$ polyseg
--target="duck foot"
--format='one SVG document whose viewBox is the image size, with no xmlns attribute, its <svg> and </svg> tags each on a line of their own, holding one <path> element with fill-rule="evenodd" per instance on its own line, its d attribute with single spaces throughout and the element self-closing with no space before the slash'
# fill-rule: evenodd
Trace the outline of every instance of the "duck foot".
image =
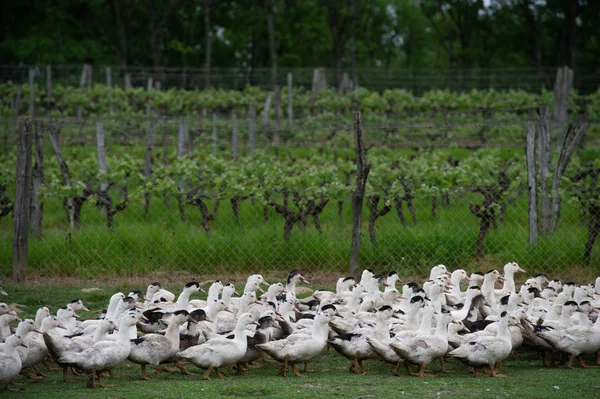
<svg viewBox="0 0 600 399">
<path fill-rule="evenodd" d="M 407 371 L 408 375 L 414 376 L 415 374 L 411 369 L 408 361 L 405 361 L 405 367 Z"/>
<path fill-rule="evenodd" d="M 443 357 L 440 357 L 439 362 L 440 360 L 440 371 L 443 373 L 454 373 L 454 371 L 446 370 L 445 371 L 444 365 L 445 367 L 445 362 L 449 362 L 446 360 L 445 361 Z"/>
<path fill-rule="evenodd" d="M 108 371 L 109 375 L 112 379 L 119 379 L 119 377 L 115 375 L 113 369 L 109 369 Z"/>
<path fill-rule="evenodd" d="M 511 353 L 512 358 L 515 360 L 519 360 L 519 359 L 516 354 L 515 350 L 512 350 Z"/>
<path fill-rule="evenodd" d="M 42 363 L 48 371 L 56 371 L 60 370 L 60 368 L 56 368 L 51 365 L 48 361 L 44 360 L 43 359 Z"/>
<path fill-rule="evenodd" d="M 224 379 L 224 377 L 221 373 L 219 369 L 219 367 L 214 368 L 216 369 L 217 377 L 222 380 Z"/>
<path fill-rule="evenodd" d="M 203 379 L 206 380 L 210 380 L 210 375 L 213 369 L 213 365 L 211 364 L 207 370 L 203 375 Z"/>
<path fill-rule="evenodd" d="M 142 365 L 141 366 L 141 379 L 147 381 L 153 380 L 147 376 L 146 371 L 146 365 L 144 364 Z"/>
<path fill-rule="evenodd" d="M 67 367 L 63 367 L 62 371 L 63 373 L 63 381 L 67 383 L 70 382 L 71 382 L 68 377 L 68 371 Z"/>
<path fill-rule="evenodd" d="M 155 368 L 154 366 L 155 374 L 159 374 L 162 372 L 166 372 L 170 373 L 175 372 L 178 370 L 176 369 L 170 368 L 166 366 L 156 366 Z"/>
<path fill-rule="evenodd" d="M 396 364 L 396 366 L 392 372 L 392 375 L 396 376 L 400 376 L 401 375 L 398 370 L 399 370 L 400 366 L 403 362 L 401 358 Z"/>
<path fill-rule="evenodd" d="M 306 376 L 299 373 L 297 369 L 296 368 L 295 364 L 293 364 L 292 367 L 292 369 L 295 375 L 302 378 L 306 378 Z"/>
<path fill-rule="evenodd" d="M 93 365 L 90 375 L 86 384 L 86 387 L 92 389 L 96 388 L 95 382 L 96 374 L 96 369 Z"/>
<path fill-rule="evenodd" d="M 101 387 L 112 387 L 115 385 L 109 384 L 105 384 L 103 381 L 103 379 L 102 372 L 97 372 L 98 376 L 97 377 L 98 381 L 98 385 Z"/>
<path fill-rule="evenodd" d="M 417 374 L 414 374 L 415 376 L 420 378 L 429 377 L 434 377 L 434 375 L 425 373 L 425 369 L 426 363 L 421 363 L 419 366 L 419 370 Z"/>
<path fill-rule="evenodd" d="M 38 369 L 37 365 L 35 365 L 32 367 L 35 372 L 36 376 L 40 376 L 46 378 L 50 378 L 49 376 L 44 374 Z"/>
<path fill-rule="evenodd" d="M 582 357 L 583 356 L 578 356 L 580 365 L 583 368 L 589 368 Z"/>
<path fill-rule="evenodd" d="M 40 375 L 36 375 L 31 372 L 21 372 L 20 374 L 26 377 L 36 381 L 40 381 L 45 379 L 50 377 Z"/>
<path fill-rule="evenodd" d="M 572 364 L 575 356 L 573 355 L 569 355 L 569 357 L 568 361 L 566 365 L 566 368 L 573 369 L 573 368 Z"/>
<path fill-rule="evenodd" d="M 304 362 L 304 367 L 303 371 L 304 373 L 308 373 L 309 371 L 308 367 L 308 363 L 306 362 Z"/>
<path fill-rule="evenodd" d="M 490 371 L 492 376 L 495 377 L 505 377 L 505 375 L 496 373 L 494 366 L 494 364 L 492 364 L 488 367 L 490 367 Z"/>
<path fill-rule="evenodd" d="M 189 375 L 193 375 L 193 373 L 187 370 L 181 363 L 182 362 L 176 362 L 176 366 L 180 371 L 182 374 Z"/>
</svg>

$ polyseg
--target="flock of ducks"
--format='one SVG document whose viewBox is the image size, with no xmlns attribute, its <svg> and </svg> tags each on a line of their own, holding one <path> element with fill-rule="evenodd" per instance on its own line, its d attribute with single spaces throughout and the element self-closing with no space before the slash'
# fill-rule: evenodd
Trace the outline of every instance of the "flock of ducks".
<svg viewBox="0 0 600 399">
<path fill-rule="evenodd" d="M 517 288 L 514 275 L 524 271 L 516 262 L 509 262 L 502 269 L 468 275 L 462 268 L 450 273 L 444 265 L 433 266 L 428 279 L 420 286 L 414 282 L 405 283 L 399 291 L 396 286 L 403 283 L 396 272 L 380 275 L 365 269 L 359 281 L 349 277 L 338 279 L 335 291 L 318 290 L 300 300 L 296 295 L 296 284 L 309 282 L 296 269 L 289 273 L 286 283 L 267 283 L 260 273 L 248 277 L 241 296 L 232 283 L 214 281 L 208 289 L 206 301 L 191 297 L 204 291 L 198 282 L 187 282 L 178 296 L 168 291 L 158 283 L 149 284 L 144 296 L 140 291 L 113 294 L 99 319 L 80 321 L 77 312 L 88 310 L 81 300 L 72 301 L 52 315 L 47 307 L 39 308 L 34 319 L 21 320 L 6 303 L 0 303 L 0 380 L 10 390 L 9 383 L 20 373 L 35 379 L 47 378 L 39 369 L 40 363 L 50 368 L 50 359 L 62 368 L 64 381 L 69 381 L 69 371 L 75 375 L 81 372 L 88 373 L 87 387 L 104 386 L 103 373 L 113 375 L 113 370 L 127 360 L 140 365 L 141 378 L 148 381 L 147 367 L 151 366 L 155 372 L 174 371 L 190 374 L 188 363 L 206 370 L 202 377 L 209 380 L 213 371 L 222 379 L 221 367 L 242 374 L 268 356 L 281 364 L 277 372 L 286 378 L 290 368 L 295 375 L 303 376 L 296 366 L 303 364 L 306 373 L 308 362 L 329 346 L 350 361 L 349 373 L 366 374 L 364 360 L 379 359 L 394 366 L 393 375 L 399 375 L 403 364 L 408 374 L 423 377 L 428 364 L 439 361 L 443 373 L 445 359 L 453 358 L 467 364 L 475 377 L 485 368 L 495 377 L 504 376 L 497 372 L 498 365 L 524 344 L 534 347 L 542 354 L 544 365 L 561 360 L 570 369 L 576 357 L 582 367 L 587 367 L 582 355 L 594 355 L 596 364 L 600 364 L 600 276 L 591 285 L 547 279 L 543 273 L 530 278 Z M 8 294 L 0 287 L 0 295 Z"/>
</svg>

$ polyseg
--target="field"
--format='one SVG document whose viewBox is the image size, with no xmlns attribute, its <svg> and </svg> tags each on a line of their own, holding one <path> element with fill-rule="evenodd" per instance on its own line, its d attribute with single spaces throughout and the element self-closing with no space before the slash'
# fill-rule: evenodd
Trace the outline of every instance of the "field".
<svg viewBox="0 0 600 399">
<path fill-rule="evenodd" d="M 454 361 L 445 364 L 452 373 L 440 374 L 437 362 L 427 367 L 435 377 L 421 379 L 404 375 L 397 377 L 391 375 L 392 368 L 377 360 L 366 361 L 365 365 L 370 374 L 364 375 L 353 375 L 348 373 L 348 362 L 334 351 L 326 352 L 310 363 L 310 371 L 307 378 L 299 378 L 290 373 L 288 380 L 278 376 L 276 363 L 268 363 L 257 369 L 249 369 L 246 376 L 229 376 L 223 381 L 217 380 L 205 381 L 201 380 L 200 370 L 192 366 L 187 367 L 197 375 L 187 376 L 178 373 L 170 374 L 152 375 L 153 381 L 139 381 L 139 366 L 127 362 L 116 369 L 117 381 L 107 378 L 105 382 L 115 386 L 93 390 L 85 388 L 85 377 L 74 378 L 75 382 L 64 384 L 59 371 L 47 372 L 52 377 L 46 381 L 34 382 L 21 377 L 16 378 L 20 392 L 2 392 L 2 398 L 119 398 L 132 397 L 159 398 L 229 397 L 306 398 L 351 397 L 356 398 L 394 397 L 437 398 L 478 398 L 482 397 L 561 398 L 575 394 L 581 398 L 596 398 L 600 385 L 598 377 L 600 369 L 597 365 L 586 369 L 544 368 L 538 354 L 523 348 L 518 353 L 519 360 L 508 359 L 502 372 L 507 378 L 482 377 L 475 379 L 467 371 L 467 367 Z M 106 303 L 113 292 L 144 288 L 146 284 L 138 280 L 108 286 L 97 281 L 77 285 L 58 285 L 51 281 L 43 285 L 23 286 L 8 284 L 3 286 L 10 296 L 3 299 L 20 304 L 22 317 L 32 317 L 39 305 L 48 305 L 53 311 L 74 298 L 81 298 L 92 313 L 80 312 L 82 318 L 93 318 Z M 82 289 L 101 287 L 102 291 L 84 293 Z M 179 288 L 179 284 L 170 284 L 166 287 L 176 292 Z"/>
</svg>

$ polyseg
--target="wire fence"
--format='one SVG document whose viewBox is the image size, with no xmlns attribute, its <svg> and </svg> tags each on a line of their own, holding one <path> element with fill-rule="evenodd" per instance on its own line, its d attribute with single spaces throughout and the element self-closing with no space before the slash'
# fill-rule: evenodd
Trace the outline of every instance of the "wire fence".
<svg viewBox="0 0 600 399">
<path fill-rule="evenodd" d="M 274 145 L 272 132 L 267 134 L 257 125 L 254 148 L 251 144 L 249 122 L 240 118 L 234 142 L 230 124 L 218 127 L 216 136 L 203 121 L 191 119 L 157 119 L 140 117 L 124 121 L 105 118 L 102 125 L 108 172 L 99 176 L 98 120 L 63 120 L 57 144 L 71 172 L 72 186 L 66 191 L 55 152 L 46 130 L 43 136 L 44 182 L 41 192 L 43 215 L 40 234 L 29 236 L 29 275 L 34 276 L 67 276 L 80 277 L 147 275 L 185 270 L 195 274 L 213 274 L 300 269 L 306 272 L 347 272 L 349 265 L 352 234 L 352 186 L 355 178 L 353 170 L 338 179 L 348 189 L 334 195 L 324 189 L 330 182 L 316 178 L 313 171 L 341 167 L 353 150 L 351 124 L 342 124 L 339 138 L 329 129 L 315 128 L 313 138 Z M 404 275 L 424 275 L 433 263 L 486 271 L 514 260 L 527 270 L 565 275 L 597 272 L 600 260 L 597 247 L 585 257 L 584 253 L 600 221 L 589 205 L 597 199 L 597 187 L 564 186 L 558 193 L 561 198 L 560 218 L 554 230 L 543 232 L 534 244 L 529 241 L 527 184 L 523 140 L 478 143 L 483 152 L 503 150 L 488 170 L 482 164 L 481 185 L 501 169 L 502 158 L 518 157 L 511 183 L 493 203 L 472 183 L 436 179 L 442 174 L 435 164 L 435 158 L 453 166 L 443 174 L 464 168 L 474 147 L 456 144 L 460 136 L 479 137 L 481 126 L 468 123 L 438 126 L 446 135 L 438 139 L 427 138 L 436 125 L 414 126 L 397 140 L 379 126 L 364 126 L 364 136 L 369 150 L 368 161 L 374 162 L 375 148 L 389 148 L 393 162 L 420 163 L 420 168 L 405 172 L 409 183 L 394 195 L 386 195 L 375 179 L 393 171 L 374 170 L 369 178 L 372 185 L 363 205 L 361 268 L 402 271 Z M 0 276 L 12 274 L 13 220 L 7 216 L 0 218 Z M 146 164 L 150 161 L 152 177 L 169 164 L 172 168 L 153 187 L 168 183 L 176 188 L 160 192 L 149 190 Z M 9 161 L 14 151 L 14 143 L 8 143 L 0 176 L 6 180 L 6 171 L 15 171 Z M 287 168 L 268 184 L 258 178 L 264 168 Z M 68 211 L 74 205 L 64 198 L 80 201 L 79 225 L 74 227 Z M 197 160 L 199 168 L 190 173 L 178 167 L 186 159 Z M 10 183 L 2 182 L 3 195 L 10 200 L 15 190 Z M 519 122 L 510 127 L 526 137 L 526 123 Z M 107 182 L 114 170 L 129 178 Z M 486 185 L 490 190 L 503 184 L 498 181 Z M 490 129 L 505 128 L 504 124 L 488 124 Z M 259 152 L 271 154 L 259 163 Z M 156 132 L 148 138 L 154 120 Z M 398 146 L 404 138 L 415 140 Z M 397 148 L 414 146 L 411 152 Z"/>
<path fill-rule="evenodd" d="M 357 70 L 358 85 L 372 90 L 381 91 L 386 89 L 403 88 L 418 94 L 434 89 L 449 89 L 460 92 L 473 90 L 494 88 L 499 90 L 518 89 L 535 92 L 539 92 L 542 88 L 551 89 L 555 83 L 556 68 L 548 67 L 541 70 L 533 68 L 413 69 L 391 69 L 361 68 Z M 196 68 L 152 67 L 107 65 L 95 65 L 87 72 L 85 80 L 91 83 L 109 84 L 124 87 L 147 87 L 149 81 L 165 89 L 172 88 L 202 89 L 206 87 L 208 74 L 210 87 L 239 90 L 247 86 L 272 87 L 272 70 L 268 68 Z M 0 82 L 28 82 L 30 69 L 35 70 L 35 80 L 43 84 L 50 73 L 55 84 L 76 85 L 81 84 L 83 65 L 0 65 Z M 316 68 L 293 68 L 279 67 L 276 72 L 275 82 L 283 87 L 287 84 L 288 74 L 293 76 L 294 85 L 311 89 Z M 573 87 L 581 94 L 588 94 L 596 90 L 600 85 L 600 67 L 579 67 L 574 74 Z M 342 83 L 336 81 L 337 71 L 332 68 L 321 68 L 324 73 L 326 85 L 337 87 Z M 346 76 L 351 71 L 345 71 Z"/>
</svg>

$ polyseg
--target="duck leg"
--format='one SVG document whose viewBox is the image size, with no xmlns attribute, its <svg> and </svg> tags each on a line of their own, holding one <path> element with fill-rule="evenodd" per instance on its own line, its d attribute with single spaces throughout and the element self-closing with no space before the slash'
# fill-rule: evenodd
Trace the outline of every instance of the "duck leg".
<svg viewBox="0 0 600 399">
<path fill-rule="evenodd" d="M 359 373 L 364 375 L 368 373 L 367 372 L 364 367 L 362 358 L 361 360 L 358 360 L 359 370 L 360 370 Z"/>
<path fill-rule="evenodd" d="M 408 374 L 412 376 L 415 375 L 413 371 L 411 369 L 408 361 L 405 361 L 405 367 L 407 371 Z"/>
<path fill-rule="evenodd" d="M 224 379 L 223 373 L 222 375 L 219 369 L 219 367 L 216 367 L 216 369 L 217 377 L 222 380 Z"/>
<path fill-rule="evenodd" d="M 597 352 L 596 365 L 600 365 L 600 351 Z"/>
<path fill-rule="evenodd" d="M 119 377 L 115 375 L 113 369 L 109 369 L 108 371 L 109 375 L 112 379 L 118 379 Z"/>
<path fill-rule="evenodd" d="M 400 376 L 400 372 L 399 374 L 398 370 L 399 369 L 401 364 L 402 364 L 402 360 L 400 359 L 399 359 L 394 370 L 392 371 L 392 375 L 399 376 Z"/>
<path fill-rule="evenodd" d="M 70 382 L 69 378 L 68 377 L 68 369 L 67 367 L 63 367 L 62 369 L 63 375 L 63 381 L 66 382 Z"/>
<path fill-rule="evenodd" d="M 208 368 L 206 372 L 204 373 L 203 378 L 203 379 L 208 380 L 210 380 L 210 375 L 213 369 L 213 365 L 211 364 Z"/>
<path fill-rule="evenodd" d="M 473 374 L 474 378 L 477 378 L 477 368 L 473 366 L 472 369 Z"/>
<path fill-rule="evenodd" d="M 178 361 L 175 365 L 180 370 L 182 374 L 190 375 L 194 374 L 189 371 Z"/>
<path fill-rule="evenodd" d="M 300 374 L 296 368 L 296 365 L 294 364 L 292 364 L 292 369 L 295 375 L 299 377 L 304 378 L 307 376 Z"/>
<path fill-rule="evenodd" d="M 309 371 L 308 366 L 308 362 L 305 361 L 304 363 L 304 367 L 303 371 L 304 373 L 308 373 Z"/>
<path fill-rule="evenodd" d="M 442 373 L 454 373 L 454 371 L 446 370 L 444 369 L 445 363 L 446 362 L 443 356 L 439 358 L 440 365 L 440 369 Z"/>
<path fill-rule="evenodd" d="M 494 364 L 490 364 L 490 371 L 492 376 L 495 377 L 505 377 L 505 375 L 496 373 L 494 366 Z"/>
<path fill-rule="evenodd" d="M 569 355 L 569 359 L 566 365 L 567 368 L 572 369 L 573 367 L 572 368 L 572 363 L 574 359 L 575 356 L 573 355 Z"/>
<path fill-rule="evenodd" d="M 242 376 L 246 374 L 244 368 L 241 363 L 237 363 L 236 366 L 237 372 L 236 370 L 236 375 Z"/>
<path fill-rule="evenodd" d="M 102 387 L 111 387 L 115 385 L 110 384 L 104 384 L 103 379 L 102 371 L 98 371 L 97 373 L 98 375 L 97 377 L 98 381 L 98 385 Z"/>
<path fill-rule="evenodd" d="M 141 379 L 144 380 L 148 381 L 153 380 L 147 376 L 146 371 L 146 364 L 142 364 L 141 367 Z"/>
<path fill-rule="evenodd" d="M 349 373 L 354 374 L 358 374 L 357 370 L 356 369 L 357 365 L 357 361 L 355 356 L 350 362 Z"/>
<path fill-rule="evenodd" d="M 47 360 L 43 360 L 42 363 L 48 371 L 52 371 L 61 370 L 52 366 Z"/>
<path fill-rule="evenodd" d="M 93 366 L 91 372 L 90 376 L 86 384 L 87 388 L 92 388 L 92 389 L 96 387 L 95 385 L 96 371 L 96 366 Z"/>
<path fill-rule="evenodd" d="M 425 369 L 426 363 L 424 362 L 419 365 L 419 370 L 417 374 L 414 375 L 421 378 L 426 377 L 430 377 L 433 375 L 427 374 L 425 373 Z"/>
<path fill-rule="evenodd" d="M 585 362 L 581 355 L 579 357 L 578 355 L 579 362 L 581 367 L 584 368 L 589 368 Z"/>
<path fill-rule="evenodd" d="M 289 358 L 289 354 L 286 354 L 284 358 L 284 362 L 282 364 L 279 368 L 278 373 L 283 377 L 287 378 L 286 372 L 287 372 Z"/>
</svg>

